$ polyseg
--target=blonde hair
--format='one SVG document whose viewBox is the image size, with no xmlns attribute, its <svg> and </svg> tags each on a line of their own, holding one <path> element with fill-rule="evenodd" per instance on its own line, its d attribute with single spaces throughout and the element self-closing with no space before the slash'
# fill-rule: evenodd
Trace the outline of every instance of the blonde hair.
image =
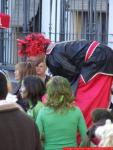
<svg viewBox="0 0 113 150">
<path fill-rule="evenodd" d="M 69 82 L 66 78 L 59 76 L 55 76 L 53 77 L 48 81 L 47 86 L 47 103 L 46 105 L 53 108 L 55 110 L 64 110 L 66 108 L 74 107 L 73 106 L 74 97 L 72 96 L 72 92 L 70 83 Z"/>
</svg>

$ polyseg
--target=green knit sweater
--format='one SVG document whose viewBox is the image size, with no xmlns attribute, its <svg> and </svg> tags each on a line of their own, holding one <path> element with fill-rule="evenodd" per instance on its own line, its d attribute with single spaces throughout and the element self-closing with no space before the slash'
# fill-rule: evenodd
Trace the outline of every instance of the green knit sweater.
<svg viewBox="0 0 113 150">
<path fill-rule="evenodd" d="M 51 108 L 47 107 L 43 107 L 40 111 L 36 120 L 36 123 L 39 129 L 41 135 L 44 135 L 45 139 L 44 144 L 44 150 L 62 150 L 64 146 L 65 147 L 77 147 L 76 137 L 77 133 L 78 130 L 79 132 L 81 137 L 81 141 L 80 145 L 81 147 L 85 145 L 86 137 L 86 126 L 84 118 L 79 108 L 78 107 L 70 108 L 69 110 L 65 110 L 63 113 L 55 111 Z"/>
<path fill-rule="evenodd" d="M 39 111 L 43 106 L 42 102 L 38 101 L 36 105 L 35 105 L 33 108 L 31 104 L 30 107 L 27 112 L 28 115 L 35 121 L 36 121 L 37 116 L 39 112 Z"/>
</svg>

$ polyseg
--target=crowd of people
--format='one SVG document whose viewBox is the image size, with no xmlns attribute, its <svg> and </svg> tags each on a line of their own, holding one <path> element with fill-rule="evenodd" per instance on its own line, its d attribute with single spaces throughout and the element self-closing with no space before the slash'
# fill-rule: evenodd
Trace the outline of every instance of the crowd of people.
<svg viewBox="0 0 113 150">
<path fill-rule="evenodd" d="M 1 144 L 1 150 L 18 150 L 22 149 L 27 150 L 62 150 L 66 147 L 78 147 L 113 146 L 112 137 L 113 139 L 113 115 L 110 109 L 109 110 L 111 89 L 113 78 L 113 51 L 107 46 L 95 41 L 88 41 L 84 40 L 76 41 L 71 41 L 55 43 L 54 44 L 42 34 L 33 33 L 28 35 L 22 40 L 18 39 L 19 56 L 27 58 L 25 62 L 18 62 L 15 66 L 15 73 L 14 71 L 16 82 L 14 88 L 9 88 L 9 80 L 4 72 L 0 70 L 0 130 L 1 134 L 0 138 L 2 142 Z M 12 101 L 7 98 L 8 93 L 12 93 Z M 13 101 L 13 94 L 17 97 L 16 101 Z M 48 66 L 49 73 L 46 72 Z M 106 131 L 106 135 L 103 131 Z"/>
</svg>

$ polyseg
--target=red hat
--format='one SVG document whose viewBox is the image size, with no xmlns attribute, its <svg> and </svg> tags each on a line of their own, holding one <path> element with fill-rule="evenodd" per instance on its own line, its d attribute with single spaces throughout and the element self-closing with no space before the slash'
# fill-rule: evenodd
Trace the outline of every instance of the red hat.
<svg viewBox="0 0 113 150">
<path fill-rule="evenodd" d="M 27 57 L 41 55 L 39 54 L 44 54 L 46 51 L 46 49 L 50 43 L 51 42 L 50 39 L 46 39 L 44 35 L 40 33 L 30 33 L 32 34 L 28 34 L 24 39 L 17 39 L 18 43 L 18 54 L 20 57 L 27 56 Z"/>
</svg>

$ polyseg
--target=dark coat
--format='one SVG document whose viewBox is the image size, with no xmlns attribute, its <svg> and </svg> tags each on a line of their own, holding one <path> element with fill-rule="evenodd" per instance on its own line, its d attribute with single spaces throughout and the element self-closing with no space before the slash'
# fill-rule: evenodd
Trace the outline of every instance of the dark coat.
<svg viewBox="0 0 113 150">
<path fill-rule="evenodd" d="M 15 103 L 11 104 L 8 104 L 0 106 L 0 150 L 41 150 L 41 146 L 39 133 L 34 123 L 24 112 L 20 111 L 18 105 Z"/>
<path fill-rule="evenodd" d="M 53 75 L 57 75 L 65 77 L 70 81 L 72 88 L 74 96 L 76 93 L 77 88 L 79 79 L 81 76 L 79 75 L 82 75 L 82 78 L 86 83 L 97 74 L 101 73 L 102 74 L 112 75 L 113 77 L 113 50 L 107 46 L 99 43 L 100 42 L 95 41 L 79 40 L 77 41 L 68 41 L 60 42 L 55 44 L 51 44 L 48 48 L 46 52 L 46 63 L 48 67 Z M 97 47 L 93 48 L 91 48 L 92 43 L 93 43 L 96 42 L 99 44 Z M 93 49 L 91 53 L 89 49 Z M 90 58 L 88 55 L 89 51 L 90 53 Z M 88 57 L 87 61 L 86 62 L 87 55 Z"/>
<path fill-rule="evenodd" d="M 49 49 L 49 46 L 47 50 L 46 61 L 47 65 L 53 75 L 60 75 L 67 78 L 72 84 L 73 80 L 77 80 L 80 75 L 81 74 L 86 82 L 90 80 L 96 74 L 101 72 L 102 73 L 110 75 L 112 74 L 113 77 L 113 50 L 109 47 L 105 45 L 101 44 L 98 45 L 95 50 L 92 54 L 90 58 L 86 61 L 85 60 L 86 55 L 88 51 L 88 49 L 91 45 L 93 41 L 81 40 L 79 41 L 68 41 L 56 43 L 52 48 L 51 44 Z M 48 51 L 51 51 L 49 54 Z"/>
</svg>

